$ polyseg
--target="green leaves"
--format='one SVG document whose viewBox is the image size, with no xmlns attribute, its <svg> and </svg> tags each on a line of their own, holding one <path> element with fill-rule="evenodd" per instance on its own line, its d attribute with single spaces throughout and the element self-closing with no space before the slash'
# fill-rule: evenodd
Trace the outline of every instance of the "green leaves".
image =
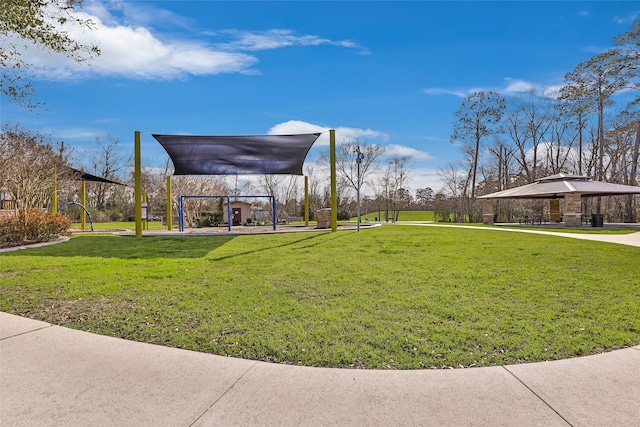
<svg viewBox="0 0 640 427">
<path fill-rule="evenodd" d="M 31 73 L 31 65 L 24 60 L 21 53 L 26 48 L 35 48 L 63 55 L 79 63 L 87 62 L 101 53 L 97 45 L 84 45 L 73 39 L 68 32 L 69 27 L 93 28 L 93 22 L 80 18 L 74 14 L 75 9 L 81 7 L 81 0 L 54 1 L 34 0 L 3 0 L 0 4 L 0 60 L 4 70 L 0 76 L 0 91 L 21 106 L 31 109 L 38 106 L 33 87 L 27 80 Z"/>
</svg>

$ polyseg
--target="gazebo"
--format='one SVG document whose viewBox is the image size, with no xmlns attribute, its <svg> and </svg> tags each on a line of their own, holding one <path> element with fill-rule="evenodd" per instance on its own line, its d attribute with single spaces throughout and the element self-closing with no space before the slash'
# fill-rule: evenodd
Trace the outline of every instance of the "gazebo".
<svg viewBox="0 0 640 427">
<path fill-rule="evenodd" d="M 536 180 L 534 183 L 481 196 L 478 198 L 483 200 L 483 224 L 494 224 L 494 199 L 549 199 L 549 219 L 553 222 L 560 222 L 560 199 L 564 198 L 564 221 L 566 227 L 579 227 L 582 223 L 582 197 L 589 197 L 636 194 L 640 194 L 640 187 L 603 182 L 593 181 L 584 176 L 570 175 L 561 173 Z"/>
</svg>

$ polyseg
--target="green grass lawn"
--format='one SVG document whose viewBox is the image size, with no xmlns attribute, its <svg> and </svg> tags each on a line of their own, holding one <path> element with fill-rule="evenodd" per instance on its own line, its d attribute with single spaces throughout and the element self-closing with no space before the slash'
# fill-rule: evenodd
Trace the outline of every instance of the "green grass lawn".
<svg viewBox="0 0 640 427">
<path fill-rule="evenodd" d="M 399 225 L 356 231 L 230 236 L 135 237 L 82 234 L 63 244 L 0 254 L 0 310 L 61 325 L 102 334 L 223 355 L 301 365 L 397 369 L 484 366 L 569 358 L 640 344 L 640 272 L 638 248 L 558 237 L 443 227 L 417 227 Z"/>
<path fill-rule="evenodd" d="M 424 221 L 434 221 L 434 211 L 400 211 L 398 217 L 398 221 L 410 221 L 415 222 Z M 367 220 L 374 223 L 377 217 L 379 221 L 381 217 L 383 222 L 385 222 L 384 217 L 384 211 L 382 212 L 375 211 L 370 213 L 361 215 L 362 222 L 363 221 Z M 355 216 L 352 220 L 356 220 Z"/>
<path fill-rule="evenodd" d="M 135 230 L 135 222 L 130 221 L 128 222 L 94 222 L 93 225 L 95 231 L 106 230 Z M 163 225 L 161 221 L 148 221 L 146 229 L 151 230 L 162 230 L 167 228 Z M 78 230 L 81 228 L 80 223 L 72 223 L 72 229 Z M 87 220 L 85 230 L 91 230 L 91 225 Z M 177 224 L 174 226 L 177 231 Z"/>
</svg>

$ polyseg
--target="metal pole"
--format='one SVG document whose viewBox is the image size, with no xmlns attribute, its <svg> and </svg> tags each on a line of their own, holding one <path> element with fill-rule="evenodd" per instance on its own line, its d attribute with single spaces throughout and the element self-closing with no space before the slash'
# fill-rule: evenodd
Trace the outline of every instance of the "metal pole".
<svg viewBox="0 0 640 427">
<path fill-rule="evenodd" d="M 273 223 L 273 228 L 274 232 L 276 230 L 277 218 L 277 210 L 275 196 L 271 196 L 272 201 L 272 205 Z"/>
<path fill-rule="evenodd" d="M 83 207 L 86 207 L 86 180 L 83 178 L 81 182 L 81 203 Z M 86 224 L 86 210 L 81 211 L 81 230 L 85 232 Z"/>
<path fill-rule="evenodd" d="M 142 198 L 141 175 L 141 159 L 140 136 L 140 131 L 134 131 L 134 183 L 135 181 L 134 190 L 135 214 L 135 232 L 136 238 L 142 238 Z"/>
<path fill-rule="evenodd" d="M 304 177 L 305 192 L 304 197 L 305 197 L 304 202 L 304 213 L 305 227 L 309 227 L 309 187 L 308 176 Z"/>
<path fill-rule="evenodd" d="M 142 206 L 144 209 L 145 213 L 142 224 L 143 224 L 143 230 L 148 230 L 148 223 L 149 213 L 148 206 L 147 193 L 146 189 L 142 189 Z"/>
<path fill-rule="evenodd" d="M 172 197 L 171 180 L 171 176 L 167 176 L 166 179 L 167 204 L 166 208 L 167 222 L 166 220 L 167 226 L 167 230 L 170 231 L 172 230 Z"/>
<path fill-rule="evenodd" d="M 331 228 L 332 232 L 337 232 L 337 194 L 336 161 L 336 153 L 335 130 L 329 130 L 330 142 L 330 153 L 331 187 L 330 191 L 331 203 Z"/>
<path fill-rule="evenodd" d="M 184 231 L 184 213 L 183 196 L 180 196 L 178 204 L 178 219 L 179 231 L 182 232 Z"/>
<path fill-rule="evenodd" d="M 227 216 L 228 230 L 230 233 L 231 229 L 231 208 L 230 197 L 228 196 L 226 196 L 227 202 Z"/>
<path fill-rule="evenodd" d="M 51 209 L 51 214 L 56 214 L 57 212 L 57 166 L 54 166 L 53 186 L 52 187 Z"/>
<path fill-rule="evenodd" d="M 357 165 L 357 231 L 360 232 L 361 216 L 360 198 L 361 178 L 361 163 L 363 159 L 364 155 L 360 152 L 360 147 L 358 146 L 355 151 L 356 151 L 357 155 L 356 161 Z"/>
</svg>

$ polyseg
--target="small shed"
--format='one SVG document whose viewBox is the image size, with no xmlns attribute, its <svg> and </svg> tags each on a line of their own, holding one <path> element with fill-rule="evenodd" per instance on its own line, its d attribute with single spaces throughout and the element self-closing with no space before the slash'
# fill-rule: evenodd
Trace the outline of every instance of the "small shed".
<svg viewBox="0 0 640 427">
<path fill-rule="evenodd" d="M 247 220 L 251 219 L 251 208 L 252 204 L 247 202 L 237 201 L 230 201 L 231 213 L 231 226 L 239 226 L 247 223 Z M 223 206 L 223 220 L 226 221 L 228 217 L 227 209 L 227 205 L 225 203 Z"/>
<path fill-rule="evenodd" d="M 620 195 L 640 194 L 640 187 L 595 181 L 583 176 L 557 174 L 536 180 L 534 183 L 481 196 L 478 199 L 484 199 L 483 208 L 483 223 L 488 224 L 493 224 L 494 210 L 493 199 L 550 199 L 549 210 L 551 221 L 560 220 L 560 206 L 559 199 L 564 198 L 564 221 L 566 227 L 579 227 L 582 223 L 582 197 L 590 197 Z"/>
</svg>

